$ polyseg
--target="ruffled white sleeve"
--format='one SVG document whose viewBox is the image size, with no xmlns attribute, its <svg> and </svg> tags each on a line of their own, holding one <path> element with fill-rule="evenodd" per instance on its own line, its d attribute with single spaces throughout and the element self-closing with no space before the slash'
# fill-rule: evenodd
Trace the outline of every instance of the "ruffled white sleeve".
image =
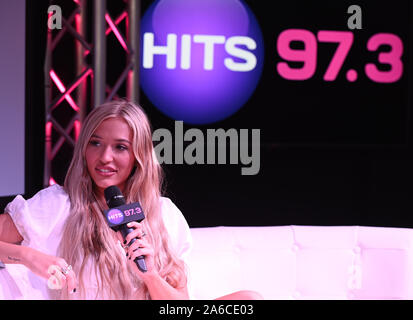
<svg viewBox="0 0 413 320">
<path fill-rule="evenodd" d="M 171 245 L 172 249 L 176 252 L 177 256 L 188 266 L 188 260 L 192 247 L 192 238 L 189 226 L 181 211 L 177 207 L 169 198 L 161 197 L 162 205 L 162 210 L 163 220 L 166 228 L 170 237 Z M 190 299 L 194 297 L 191 281 L 190 270 L 187 270 L 188 274 L 188 281 L 187 286 Z"/>
<path fill-rule="evenodd" d="M 19 232 L 24 239 L 22 245 L 29 246 L 40 250 L 45 253 L 52 254 L 56 253 L 57 247 L 61 240 L 64 223 L 70 211 L 70 202 L 68 197 L 63 188 L 57 184 L 40 191 L 27 201 L 20 195 L 16 196 L 13 201 L 6 206 L 5 210 L 11 217 Z"/>
<path fill-rule="evenodd" d="M 166 228 L 169 234 L 171 243 L 173 250 L 177 253 L 178 257 L 186 263 L 191 249 L 192 249 L 192 238 L 189 226 L 181 211 L 177 207 L 169 198 L 161 197 L 162 206 L 161 204 L 163 220 Z"/>
</svg>

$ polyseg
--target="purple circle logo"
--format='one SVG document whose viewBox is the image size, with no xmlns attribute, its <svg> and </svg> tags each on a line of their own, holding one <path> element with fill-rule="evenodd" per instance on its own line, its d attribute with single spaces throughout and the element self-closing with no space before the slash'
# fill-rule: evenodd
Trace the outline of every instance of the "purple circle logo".
<svg viewBox="0 0 413 320">
<path fill-rule="evenodd" d="M 263 39 L 259 25 L 254 15 L 247 5 L 242 0 L 158 0 L 153 3 L 144 14 L 141 26 L 141 86 L 146 95 L 159 110 L 171 118 L 193 124 L 206 124 L 223 120 L 238 111 L 247 101 L 254 91 L 259 81 L 263 67 L 264 53 Z"/>
<path fill-rule="evenodd" d="M 110 209 L 107 213 L 107 218 L 109 222 L 116 225 L 121 223 L 122 221 L 123 223 L 124 217 L 123 212 L 118 209 L 114 208 L 112 209 Z"/>
</svg>

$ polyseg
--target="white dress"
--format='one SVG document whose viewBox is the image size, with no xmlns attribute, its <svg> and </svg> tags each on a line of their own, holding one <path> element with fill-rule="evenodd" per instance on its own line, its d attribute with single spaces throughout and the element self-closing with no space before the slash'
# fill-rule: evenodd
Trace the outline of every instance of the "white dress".
<svg viewBox="0 0 413 320">
<path fill-rule="evenodd" d="M 56 256 L 57 250 L 60 243 L 64 224 L 70 212 L 70 203 L 68 195 L 60 185 L 54 185 L 40 191 L 30 199 L 26 200 L 19 195 L 6 206 L 5 212 L 9 213 L 20 234 L 24 239 L 21 245 L 33 248 L 47 254 Z M 5 269 L 0 269 L 0 299 L 51 299 L 50 292 L 47 286 L 47 280 L 36 275 L 22 265 L 7 264 Z M 192 240 L 189 227 L 182 213 L 169 198 L 161 197 L 161 211 L 165 226 L 169 233 L 172 247 L 177 253 L 179 258 L 185 261 L 192 246 Z M 86 285 L 87 299 L 106 299 L 111 297 L 96 295 L 97 289 L 97 282 L 95 274 L 91 274 Z M 120 244 L 119 248 L 123 250 Z"/>
</svg>

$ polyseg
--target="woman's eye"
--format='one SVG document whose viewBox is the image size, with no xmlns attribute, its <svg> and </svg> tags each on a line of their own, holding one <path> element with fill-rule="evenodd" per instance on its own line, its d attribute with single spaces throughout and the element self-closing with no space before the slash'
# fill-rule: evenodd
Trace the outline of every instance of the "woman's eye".
<svg viewBox="0 0 413 320">
<path fill-rule="evenodd" d="M 100 144 L 100 142 L 95 140 L 90 140 L 89 144 L 93 146 L 99 146 Z"/>
<path fill-rule="evenodd" d="M 129 149 L 126 147 L 128 146 L 123 145 L 117 145 L 116 148 L 121 151 Z"/>
</svg>

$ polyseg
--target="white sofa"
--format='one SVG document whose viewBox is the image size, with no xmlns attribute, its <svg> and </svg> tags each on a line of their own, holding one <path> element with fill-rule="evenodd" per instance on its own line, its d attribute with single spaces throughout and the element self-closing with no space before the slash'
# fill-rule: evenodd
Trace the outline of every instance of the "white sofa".
<svg viewBox="0 0 413 320">
<path fill-rule="evenodd" d="M 193 229 L 194 249 L 189 257 L 190 271 L 190 285 L 193 297 L 197 299 L 212 299 L 239 290 L 256 290 L 266 299 L 413 299 L 413 229 L 348 226 L 319 227 L 315 226 L 275 226 L 273 227 L 232 227 L 198 228 Z"/>
<path fill-rule="evenodd" d="M 192 228 L 194 246 L 189 258 L 189 286 L 193 299 L 213 299 L 240 290 L 253 290 L 258 292 L 266 299 L 411 299 L 413 295 L 413 229 L 348 226 L 343 227 L 291 226 L 271 226 L 269 227 L 232 227 Z M 42 299 L 41 291 L 34 289 L 25 295 L 23 288 L 30 284 L 35 287 L 40 285 L 33 282 L 35 280 L 20 275 L 26 274 L 24 267 L 17 265 L 8 265 L 6 269 L 0 269 L 0 299 Z"/>
</svg>

